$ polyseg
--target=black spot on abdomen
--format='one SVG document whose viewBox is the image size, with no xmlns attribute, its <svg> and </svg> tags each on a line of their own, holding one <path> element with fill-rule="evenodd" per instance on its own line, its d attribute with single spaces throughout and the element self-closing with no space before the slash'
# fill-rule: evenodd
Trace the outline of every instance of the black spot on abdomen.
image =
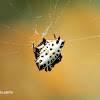
<svg viewBox="0 0 100 100">
<path fill-rule="evenodd" d="M 40 57 L 45 57 L 43 55 Z"/>
<path fill-rule="evenodd" d="M 57 51 L 60 52 L 60 50 Z"/>
<path fill-rule="evenodd" d="M 41 63 L 42 61 L 43 60 L 38 61 Z"/>
<path fill-rule="evenodd" d="M 47 55 L 48 55 L 48 53 L 44 54 Z"/>
<path fill-rule="evenodd" d="M 65 42 L 62 42 L 61 45 L 64 45 Z"/>
<path fill-rule="evenodd" d="M 49 49 L 52 50 L 52 48 Z"/>
<path fill-rule="evenodd" d="M 56 54 L 57 56 L 59 55 L 57 54 Z"/>
<path fill-rule="evenodd" d="M 51 45 L 54 46 L 54 44 Z"/>
<path fill-rule="evenodd" d="M 57 45 L 59 42 L 59 40 L 57 40 L 56 43 Z"/>
<path fill-rule="evenodd" d="M 53 52 L 53 56 L 55 53 L 56 52 Z"/>
<path fill-rule="evenodd" d="M 46 64 L 44 64 L 44 69 L 46 66 Z"/>
<path fill-rule="evenodd" d="M 49 60 L 48 63 L 49 65 Z"/>
<path fill-rule="evenodd" d="M 50 58 L 52 57 L 51 55 Z"/>
<path fill-rule="evenodd" d="M 61 49 L 63 46 L 60 46 Z"/>
</svg>

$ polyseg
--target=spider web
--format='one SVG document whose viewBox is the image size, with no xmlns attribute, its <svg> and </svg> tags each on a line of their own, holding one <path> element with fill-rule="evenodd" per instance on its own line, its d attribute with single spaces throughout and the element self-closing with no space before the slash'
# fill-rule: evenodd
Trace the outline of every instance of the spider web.
<svg viewBox="0 0 100 100">
<path fill-rule="evenodd" d="M 47 8 L 46 7 L 47 11 L 45 15 L 44 12 L 40 13 L 41 14 L 37 13 L 33 14 L 35 12 L 31 11 L 33 10 L 31 3 L 31 1 L 25 0 L 24 1 L 24 8 L 22 8 L 19 6 L 17 5 L 20 5 L 20 1 L 18 2 L 15 0 L 7 0 L 2 4 L 6 4 L 8 8 L 13 9 L 12 10 L 12 12 L 8 9 L 8 12 L 6 8 L 5 12 L 11 13 L 10 14 L 13 13 L 18 17 L 18 21 L 23 18 L 31 18 L 32 21 L 28 21 L 30 22 L 28 23 L 30 27 L 31 33 L 25 32 L 25 29 L 23 33 L 23 29 L 18 29 L 17 26 L 14 26 L 15 24 L 14 25 L 8 21 L 7 23 L 4 21 L 1 22 L 0 25 L 1 36 L 3 35 L 3 39 L 1 38 L 0 41 L 0 57 L 5 56 L 9 56 L 19 54 L 17 55 L 23 56 L 27 58 L 26 61 L 29 60 L 32 64 L 30 65 L 33 65 L 33 55 L 26 55 L 25 49 L 31 48 L 32 51 L 32 44 L 34 43 L 36 45 L 40 42 L 42 38 L 43 37 L 48 35 L 49 34 L 54 34 L 48 32 L 54 32 L 55 29 L 56 31 L 56 36 L 58 33 L 56 25 L 61 21 L 58 20 L 62 20 L 62 15 L 63 17 L 65 13 L 68 8 L 68 7 L 72 5 L 74 1 L 72 0 L 45 0 L 46 3 L 45 4 Z M 77 38 L 66 40 L 67 44 L 68 43 L 76 41 L 84 41 L 88 39 L 100 38 L 98 37 L 100 37 L 99 33 L 98 35 L 92 34 L 89 35 L 91 36 L 85 37 Z M 23 37 L 20 39 L 22 40 L 14 41 L 13 37 L 9 38 L 9 39 L 7 38 L 8 34 L 3 34 L 2 34 L 4 30 L 5 30 L 10 33 L 16 36 L 17 35 Z M 25 16 L 24 11 L 26 11 L 24 10 L 29 11 L 29 16 Z M 42 27 L 43 24 L 43 30 L 41 33 L 38 29 Z M 91 4 L 94 1 L 92 0 L 88 0 L 87 2 Z M 36 9 L 41 10 L 41 9 L 40 7 L 39 9 L 37 5 Z M 61 10 L 58 10 L 60 6 L 60 5 L 64 5 L 59 9 Z M 46 25 L 44 25 L 44 20 L 48 22 L 45 22 Z M 16 24 L 16 21 L 13 20 L 13 24 L 15 22 Z M 96 53 L 96 55 L 100 55 L 99 53 Z M 41 5 L 39 3 L 35 2 L 38 4 Z M 41 39 L 38 39 L 39 36 Z M 8 20 L 11 18 L 7 18 Z M 4 7 L 6 6 L 4 5 L 3 5 Z M 24 42 L 25 40 L 27 42 Z M 4 16 L 6 15 L 1 15 Z M 4 33 L 6 33 L 5 31 Z M 24 41 L 22 41 L 23 39 Z M 96 19 L 97 21 L 97 18 Z M 27 25 L 27 22 L 26 23 Z M 12 49 L 14 50 L 11 50 Z"/>
</svg>

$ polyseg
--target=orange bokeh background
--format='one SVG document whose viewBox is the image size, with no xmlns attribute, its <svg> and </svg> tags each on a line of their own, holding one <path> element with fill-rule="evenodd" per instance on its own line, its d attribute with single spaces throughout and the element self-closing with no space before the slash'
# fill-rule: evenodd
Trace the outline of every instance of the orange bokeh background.
<svg viewBox="0 0 100 100">
<path fill-rule="evenodd" d="M 22 18 L 10 20 L 0 27 L 0 41 L 4 41 L 0 43 L 0 81 L 1 79 L 0 86 L 0 91 L 11 91 L 15 92 L 11 95 L 0 95 L 1 100 L 16 100 L 20 99 L 29 100 L 81 100 L 99 100 L 100 98 L 100 77 L 99 79 L 100 74 L 99 69 L 100 71 L 100 48 L 99 44 L 100 42 L 100 38 L 98 37 L 93 37 L 92 39 L 92 36 L 98 36 L 100 32 L 100 21 L 99 16 L 100 18 L 100 13 L 99 8 L 90 3 L 72 2 L 63 12 L 61 15 L 60 14 L 60 13 L 64 7 L 64 4 L 59 4 L 57 10 L 56 8 L 55 14 L 53 17 L 52 28 L 51 26 L 48 32 L 44 37 L 44 38 L 49 39 L 54 39 L 53 37 L 53 32 L 54 34 L 55 32 L 56 36 L 61 36 L 61 39 L 66 40 L 66 42 L 62 50 L 62 54 L 63 56 L 62 61 L 53 68 L 51 72 L 39 71 L 38 70 L 36 65 L 35 64 L 34 60 L 35 58 L 32 49 L 32 42 L 29 41 L 35 41 L 34 44 L 37 45 L 40 41 L 38 40 L 42 40 L 42 33 L 46 30 L 45 26 L 47 26 L 51 23 L 49 17 L 45 17 L 47 12 L 45 10 L 44 17 L 38 21 L 33 21 L 31 24 L 31 21 L 26 21 L 26 19 Z M 38 26 L 36 28 L 39 34 L 35 34 L 34 30 L 32 29 L 36 26 L 33 26 L 37 23 Z M 4 25 L 9 25 L 9 22 L 11 27 L 9 28 L 5 27 Z M 60 17 L 56 24 L 54 23 L 59 16 L 60 15 L 60 16 Z M 27 15 L 28 11 L 24 13 Z M 81 39 L 81 38 L 85 38 L 86 39 Z M 5 42 L 9 42 L 10 43 L 5 43 Z M 55 10 L 51 11 L 52 12 Z M 86 38 L 89 37 L 91 38 Z M 17 44 L 12 44 L 15 43 Z"/>
</svg>

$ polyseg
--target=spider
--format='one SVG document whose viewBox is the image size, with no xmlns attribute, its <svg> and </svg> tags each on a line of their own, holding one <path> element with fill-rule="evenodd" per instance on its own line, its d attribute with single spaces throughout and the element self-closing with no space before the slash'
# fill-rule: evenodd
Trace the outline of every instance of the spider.
<svg viewBox="0 0 100 100">
<path fill-rule="evenodd" d="M 58 39 L 55 35 L 54 33 L 54 36 L 55 40 L 47 40 L 43 38 L 42 42 L 36 47 L 35 47 L 33 43 L 33 51 L 35 55 L 36 60 L 34 60 L 39 70 L 40 71 L 44 69 L 46 70 L 44 71 L 51 71 L 52 69 L 55 65 L 55 64 L 59 63 L 62 59 L 61 51 L 64 45 L 65 41 L 66 40 L 61 40 L 59 35 Z"/>
</svg>

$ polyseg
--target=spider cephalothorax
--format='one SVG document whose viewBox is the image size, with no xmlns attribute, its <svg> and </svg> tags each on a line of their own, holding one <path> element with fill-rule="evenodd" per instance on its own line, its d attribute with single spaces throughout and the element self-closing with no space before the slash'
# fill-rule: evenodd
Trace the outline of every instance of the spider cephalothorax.
<svg viewBox="0 0 100 100">
<path fill-rule="evenodd" d="M 48 71 L 50 71 L 53 69 L 51 68 L 55 66 L 54 65 L 60 62 L 62 58 L 61 51 L 65 42 L 65 41 L 60 39 L 60 37 L 56 38 L 55 34 L 54 33 L 55 40 L 47 40 L 43 38 L 43 41 L 36 47 L 35 48 L 33 43 L 33 49 L 35 56 L 36 60 L 35 61 L 37 66 L 39 70 L 45 69 L 46 72 L 48 67 Z"/>
</svg>

